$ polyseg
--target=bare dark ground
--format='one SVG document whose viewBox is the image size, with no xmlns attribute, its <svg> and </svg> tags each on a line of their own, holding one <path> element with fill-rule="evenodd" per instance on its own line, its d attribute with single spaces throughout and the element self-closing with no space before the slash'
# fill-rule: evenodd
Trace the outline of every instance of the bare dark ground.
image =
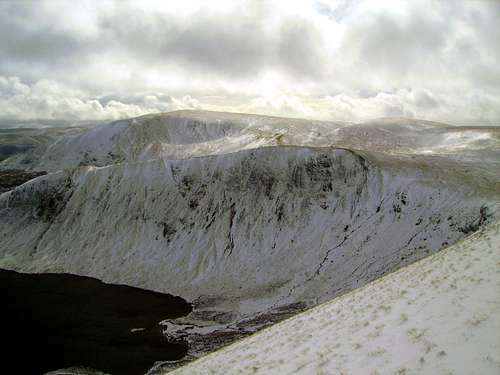
<svg viewBox="0 0 500 375">
<path fill-rule="evenodd" d="M 0 309 L 2 326 L 1 330 L 4 346 L 2 350 L 1 372 L 7 374 L 42 374 L 48 371 L 74 366 L 89 367 L 113 374 L 144 374 L 156 361 L 181 359 L 187 351 L 187 345 L 180 343 L 168 343 L 157 323 L 164 319 L 187 315 L 192 307 L 182 298 L 126 286 L 105 284 L 96 279 L 66 274 L 24 274 L 0 269 L 0 292 L 2 296 L 2 305 Z M 134 328 L 145 328 L 133 332 Z"/>
<path fill-rule="evenodd" d="M 13 169 L 8 170 L 0 170 L 0 194 L 7 191 L 11 190 L 16 187 L 36 177 L 47 174 L 45 171 L 36 172 L 34 171 L 28 171 Z"/>
</svg>

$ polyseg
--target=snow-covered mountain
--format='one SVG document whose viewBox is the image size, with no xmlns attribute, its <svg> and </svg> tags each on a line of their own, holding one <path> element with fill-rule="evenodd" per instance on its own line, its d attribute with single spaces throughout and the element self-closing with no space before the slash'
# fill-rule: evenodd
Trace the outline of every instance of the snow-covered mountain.
<svg viewBox="0 0 500 375">
<path fill-rule="evenodd" d="M 63 129 L 45 130 L 46 140 L 40 147 L 13 155 L 0 163 L 0 169 L 13 168 L 53 171 L 85 165 L 102 166 L 124 162 L 141 162 L 157 158 L 176 159 L 185 159 L 198 156 L 217 155 L 266 146 L 287 145 L 314 147 L 337 147 L 396 155 L 440 155 L 460 158 L 462 162 L 480 161 L 486 157 L 489 163 L 496 163 L 500 170 L 500 127 L 457 127 L 435 122 L 401 118 L 383 118 L 359 124 L 292 119 L 264 116 L 203 111 L 176 111 L 168 113 L 149 115 L 88 128 L 84 127 Z M 500 181 L 500 171 L 496 177 Z"/>
<path fill-rule="evenodd" d="M 227 153 L 264 146 L 284 144 L 283 137 L 287 137 L 287 144 L 303 144 L 315 145 L 322 142 L 326 145 L 323 135 L 345 124 L 331 122 L 327 123 L 322 122 L 251 115 L 246 115 L 201 111 L 176 111 L 158 115 L 148 115 L 97 126 L 91 129 L 82 129 L 59 139 L 43 149 L 43 155 L 29 164 L 30 169 L 54 171 L 84 165 L 104 166 L 121 162 L 140 162 L 158 158 L 177 159 L 184 159 L 192 157 Z M 0 164 L 0 168 L 17 168 L 25 158 L 25 153 L 20 153 Z"/>
<path fill-rule="evenodd" d="M 454 128 L 443 124 L 403 119 L 383 119 L 364 124 L 318 122 L 249 115 L 182 111 L 115 122 L 63 135 L 44 149 L 42 157 L 30 164 L 31 169 L 52 171 L 0 196 L 0 267 L 27 272 L 67 272 L 96 277 L 102 280 L 172 293 L 193 302 L 195 308 L 190 316 L 165 323 L 167 335 L 190 340 L 193 356 L 208 350 L 204 335 L 225 334 L 232 338 L 290 314 L 345 293 L 455 243 L 485 225 L 498 220 L 500 203 L 500 135 L 496 128 Z M 17 166 L 22 153 L 2 161 L 2 168 Z"/>
</svg>

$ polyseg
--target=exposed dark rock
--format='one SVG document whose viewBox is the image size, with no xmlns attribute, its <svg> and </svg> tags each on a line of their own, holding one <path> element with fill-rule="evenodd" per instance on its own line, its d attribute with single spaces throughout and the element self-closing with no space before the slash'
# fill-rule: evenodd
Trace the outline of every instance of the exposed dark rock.
<svg viewBox="0 0 500 375">
<path fill-rule="evenodd" d="M 163 237 L 170 241 L 175 234 L 176 232 L 175 228 L 170 224 L 165 222 L 160 222 L 162 223 L 158 223 L 163 227 L 162 235 L 163 233 Z"/>
<path fill-rule="evenodd" d="M 459 229 L 462 233 L 467 234 L 473 233 L 474 232 L 478 230 L 488 222 L 488 221 L 492 216 L 492 215 L 489 211 L 487 206 L 483 205 L 480 209 L 479 216 L 472 220 L 471 222 L 464 226 Z"/>
</svg>

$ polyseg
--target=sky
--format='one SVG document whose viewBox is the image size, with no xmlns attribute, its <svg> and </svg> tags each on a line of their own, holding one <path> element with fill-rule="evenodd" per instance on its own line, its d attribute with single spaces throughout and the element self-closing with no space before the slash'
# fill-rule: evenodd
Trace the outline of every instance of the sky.
<svg viewBox="0 0 500 375">
<path fill-rule="evenodd" d="M 500 0 L 375 0 L 195 1 L 191 0 L 91 1 L 49 0 L 44 1 L 0 0 L 0 128 L 26 122 L 54 122 L 105 121 L 179 109 L 203 109 L 317 119 L 359 122 L 380 117 L 406 117 L 445 122 L 456 125 L 500 125 Z"/>
</svg>

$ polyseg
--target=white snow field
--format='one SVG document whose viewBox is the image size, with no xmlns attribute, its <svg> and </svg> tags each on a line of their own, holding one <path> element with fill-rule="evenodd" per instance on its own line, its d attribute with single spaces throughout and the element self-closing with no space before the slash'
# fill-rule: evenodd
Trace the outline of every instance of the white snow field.
<svg viewBox="0 0 500 375">
<path fill-rule="evenodd" d="M 196 374 L 305 374 L 471 374 L 492 375 L 500 373 L 500 223 L 497 223 L 440 252 L 340 297 L 284 321 L 178 369 L 171 375 Z"/>
<path fill-rule="evenodd" d="M 494 128 L 454 128 L 443 124 L 407 119 L 381 119 L 363 125 L 196 111 L 181 111 L 116 122 L 65 134 L 39 152 L 44 156 L 33 160 L 20 153 L 0 163 L 2 168 L 19 166 L 25 157 L 33 161 L 31 168 L 52 171 L 0 195 L 0 267 L 25 272 L 64 272 L 95 277 L 107 282 L 119 283 L 178 295 L 193 303 L 194 311 L 187 317 L 163 323 L 166 336 L 189 341 L 191 356 L 197 357 L 240 336 L 348 292 L 446 247 L 500 218 L 500 133 Z"/>
</svg>

